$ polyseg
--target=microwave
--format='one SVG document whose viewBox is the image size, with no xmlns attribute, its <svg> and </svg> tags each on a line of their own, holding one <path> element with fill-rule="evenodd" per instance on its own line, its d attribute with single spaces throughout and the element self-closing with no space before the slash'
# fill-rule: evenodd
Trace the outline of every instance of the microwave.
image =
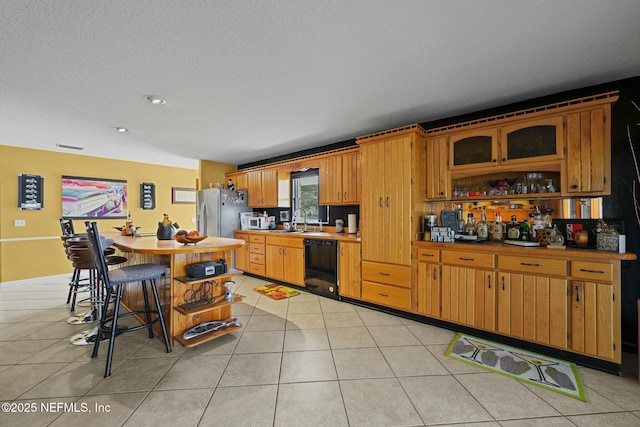
<svg viewBox="0 0 640 427">
<path fill-rule="evenodd" d="M 244 230 L 258 229 L 259 230 L 269 229 L 269 221 L 262 216 L 254 216 L 254 212 L 242 212 L 241 215 L 241 228 Z"/>
</svg>

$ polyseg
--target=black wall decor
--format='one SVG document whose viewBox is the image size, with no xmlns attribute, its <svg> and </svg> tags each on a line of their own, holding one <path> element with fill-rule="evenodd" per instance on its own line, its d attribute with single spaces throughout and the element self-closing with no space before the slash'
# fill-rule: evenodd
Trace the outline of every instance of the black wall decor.
<svg viewBox="0 0 640 427">
<path fill-rule="evenodd" d="M 44 208 L 43 197 L 43 186 L 44 182 L 42 176 L 25 174 L 18 174 L 18 208 L 22 210 L 40 210 Z"/>
<path fill-rule="evenodd" d="M 155 190 L 155 184 L 151 183 L 144 183 L 144 182 L 140 184 L 140 205 L 141 209 L 146 210 L 151 210 L 155 209 L 156 205 Z"/>
</svg>

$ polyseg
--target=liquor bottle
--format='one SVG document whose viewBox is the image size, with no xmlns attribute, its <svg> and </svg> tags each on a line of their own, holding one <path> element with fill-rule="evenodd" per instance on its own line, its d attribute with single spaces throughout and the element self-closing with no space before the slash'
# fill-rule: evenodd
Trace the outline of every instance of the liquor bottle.
<svg viewBox="0 0 640 427">
<path fill-rule="evenodd" d="M 468 213 L 467 217 L 467 221 L 464 228 L 464 234 L 472 236 L 477 234 L 476 228 L 476 224 L 475 219 L 473 213 Z"/>
<path fill-rule="evenodd" d="M 529 223 L 527 219 L 525 217 L 521 230 L 520 240 L 527 241 L 531 240 L 531 232 Z"/>
<path fill-rule="evenodd" d="M 486 213 L 484 209 L 484 207 L 481 213 L 481 219 L 477 224 L 477 235 L 479 240 L 487 240 L 489 236 L 488 223 L 487 225 L 486 218 Z"/>
<path fill-rule="evenodd" d="M 456 232 L 459 233 L 464 233 L 465 223 L 463 216 L 463 210 L 459 208 L 456 212 L 457 216 L 457 228 Z"/>
<path fill-rule="evenodd" d="M 492 234 L 492 240 L 495 241 L 499 242 L 504 240 L 503 224 L 502 223 L 501 216 L 499 211 L 496 211 L 494 225 L 493 223 Z"/>
<path fill-rule="evenodd" d="M 521 234 L 521 227 L 519 223 L 517 221 L 517 216 L 512 214 L 511 219 L 511 223 L 507 224 L 506 228 L 507 232 L 507 239 L 510 240 L 520 240 Z"/>
<path fill-rule="evenodd" d="M 537 241 L 538 237 L 538 231 L 546 229 L 546 224 L 543 219 L 540 211 L 537 205 L 531 224 L 531 235 L 532 233 L 531 241 Z"/>
</svg>

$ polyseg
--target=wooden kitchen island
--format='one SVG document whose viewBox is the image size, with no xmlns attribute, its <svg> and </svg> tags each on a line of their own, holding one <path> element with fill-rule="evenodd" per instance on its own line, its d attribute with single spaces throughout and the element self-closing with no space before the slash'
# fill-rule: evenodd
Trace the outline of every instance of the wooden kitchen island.
<svg viewBox="0 0 640 427">
<path fill-rule="evenodd" d="M 243 300 L 243 296 L 236 294 L 234 300 L 229 301 L 224 298 L 224 283 L 233 280 L 233 276 L 242 274 L 242 271 L 231 269 L 233 251 L 246 243 L 242 240 L 225 238 L 209 237 L 196 244 L 182 244 L 173 240 L 158 240 L 154 237 L 135 237 L 116 234 L 108 234 L 104 236 L 114 240 L 114 245 L 122 255 L 128 258 L 128 265 L 147 263 L 155 263 L 166 265 L 166 278 L 155 280 L 171 346 L 177 341 L 185 347 L 192 347 L 238 329 L 243 325 L 232 326 L 187 340 L 183 338 L 184 332 L 203 322 L 232 320 L 232 305 Z M 185 267 L 190 264 L 211 261 L 218 262 L 223 258 L 229 266 L 227 273 L 202 279 L 192 279 L 186 276 Z M 144 303 L 140 283 L 128 286 L 123 289 L 122 304 L 130 311 L 143 309 Z M 159 324 L 154 324 L 154 334 L 162 340 L 162 333 Z M 204 298 L 205 303 L 188 304 Z"/>
</svg>

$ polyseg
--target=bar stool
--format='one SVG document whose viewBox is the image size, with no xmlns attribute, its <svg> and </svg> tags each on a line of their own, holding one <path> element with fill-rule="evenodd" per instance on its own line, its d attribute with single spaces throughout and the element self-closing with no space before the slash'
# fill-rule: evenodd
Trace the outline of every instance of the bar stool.
<svg viewBox="0 0 640 427">
<path fill-rule="evenodd" d="M 103 334 L 109 334 L 109 343 L 105 373 L 105 377 L 110 377 L 114 342 L 117 334 L 148 327 L 149 337 L 153 338 L 152 324 L 157 321 L 160 323 L 167 353 L 171 351 L 161 306 L 158 295 L 155 280 L 165 276 L 165 265 L 151 263 L 131 265 L 109 270 L 104 259 L 102 242 L 99 236 L 97 223 L 87 221 L 86 224 L 90 247 L 99 277 L 106 289 L 106 296 L 94 346 L 92 357 L 96 357 Z M 144 302 L 144 309 L 120 314 L 119 309 L 123 287 L 140 281 Z M 119 318 L 135 314 L 144 314 L 146 318 L 146 323 L 123 330 L 117 330 L 117 322 Z M 147 283 L 151 289 L 157 310 L 151 310 L 147 289 Z M 113 313 L 109 316 L 109 306 L 111 302 L 111 296 L 115 289 L 116 296 L 112 309 Z M 152 314 L 157 314 L 157 318 L 152 319 Z"/>
</svg>

